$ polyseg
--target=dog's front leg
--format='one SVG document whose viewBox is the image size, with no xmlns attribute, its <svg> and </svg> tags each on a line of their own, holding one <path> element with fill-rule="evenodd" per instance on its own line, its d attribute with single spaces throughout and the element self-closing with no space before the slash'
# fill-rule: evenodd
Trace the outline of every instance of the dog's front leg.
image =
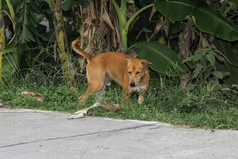
<svg viewBox="0 0 238 159">
<path fill-rule="evenodd" d="M 130 99 L 130 96 L 132 92 L 128 89 L 123 88 L 123 95 L 125 102 L 129 103 Z"/>
<path fill-rule="evenodd" d="M 141 91 L 138 99 L 138 103 L 141 104 L 143 103 L 144 99 L 145 91 Z"/>
</svg>

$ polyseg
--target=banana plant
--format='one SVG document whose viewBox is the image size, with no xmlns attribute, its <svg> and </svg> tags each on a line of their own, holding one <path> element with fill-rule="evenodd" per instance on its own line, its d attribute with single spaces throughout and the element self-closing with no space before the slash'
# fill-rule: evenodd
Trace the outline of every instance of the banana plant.
<svg viewBox="0 0 238 159">
<path fill-rule="evenodd" d="M 118 26 L 123 49 L 126 51 L 127 49 L 127 35 L 129 28 L 130 25 L 137 16 L 143 11 L 148 8 L 153 7 L 154 4 L 150 4 L 142 8 L 133 14 L 130 19 L 127 20 L 127 16 L 126 12 L 127 6 L 127 0 L 121 0 L 120 8 L 119 6 L 116 1 L 117 0 L 112 0 L 112 2 L 114 6 L 118 19 Z"/>
<path fill-rule="evenodd" d="M 2 62 L 0 67 L 2 67 L 1 71 L 1 75 L 4 80 L 10 79 L 13 74 L 20 75 L 20 70 L 30 66 L 32 52 L 31 54 L 30 49 L 28 46 L 29 43 L 39 41 L 39 35 L 38 30 L 39 26 L 38 23 L 40 20 L 35 14 L 37 9 L 39 5 L 39 0 L 35 0 L 27 1 L 28 0 L 17 1 L 5 0 L 6 4 L 5 6 L 5 10 L 1 10 L 9 17 L 5 20 L 11 20 L 10 26 L 11 24 L 13 28 L 13 35 L 4 48 L 1 58 Z"/>
<path fill-rule="evenodd" d="M 58 45 L 59 50 L 59 54 L 61 59 L 63 74 L 64 79 L 66 83 L 69 87 L 72 87 L 73 85 L 73 79 L 70 68 L 71 68 L 70 53 L 69 54 L 68 42 L 66 34 L 66 31 L 64 27 L 63 15 L 61 10 L 60 7 L 60 0 L 46 0 L 46 2 L 48 2 L 51 9 L 53 13 L 54 19 L 54 25 L 55 33 Z"/>
<path fill-rule="evenodd" d="M 4 32 L 5 34 L 4 25 L 4 19 L 2 9 L 3 9 L 3 5 L 2 0 L 0 0 L 0 12 L 1 10 L 0 15 L 0 84 L 2 81 L 2 57 L 5 46 L 5 36 Z"/>
</svg>

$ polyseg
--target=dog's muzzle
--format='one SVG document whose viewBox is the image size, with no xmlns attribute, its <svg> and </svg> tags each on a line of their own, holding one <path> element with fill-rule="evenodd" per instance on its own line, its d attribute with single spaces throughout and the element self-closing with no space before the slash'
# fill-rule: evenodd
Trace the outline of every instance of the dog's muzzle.
<svg viewBox="0 0 238 159">
<path fill-rule="evenodd" d="M 136 86 L 134 82 L 130 82 L 130 85 L 131 87 L 135 87 Z"/>
</svg>

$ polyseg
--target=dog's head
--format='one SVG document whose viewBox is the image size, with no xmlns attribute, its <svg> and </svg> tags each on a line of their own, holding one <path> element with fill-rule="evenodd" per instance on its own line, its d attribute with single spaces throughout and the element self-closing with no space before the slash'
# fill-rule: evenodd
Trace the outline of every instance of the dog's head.
<svg viewBox="0 0 238 159">
<path fill-rule="evenodd" d="M 144 77 L 146 73 L 147 70 L 148 72 L 147 64 L 152 64 L 146 60 L 142 60 L 135 58 L 134 58 L 127 60 L 128 62 L 127 67 L 127 71 L 129 78 L 129 84 L 131 87 L 135 87 L 141 84 L 140 83 L 140 82 Z"/>
</svg>

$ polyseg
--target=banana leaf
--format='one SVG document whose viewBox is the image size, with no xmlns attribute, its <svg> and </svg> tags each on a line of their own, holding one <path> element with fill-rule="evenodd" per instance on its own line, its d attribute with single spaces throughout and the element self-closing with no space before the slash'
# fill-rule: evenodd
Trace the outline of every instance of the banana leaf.
<svg viewBox="0 0 238 159">
<path fill-rule="evenodd" d="M 15 16 L 16 22 L 15 30 L 17 35 L 20 35 L 20 42 L 22 43 L 26 43 L 30 41 L 36 42 L 39 34 L 38 25 L 39 27 L 39 22 L 41 21 L 40 16 L 37 16 L 36 12 L 37 12 L 39 8 L 39 4 L 40 0 L 30 0 L 32 1 L 26 0 L 20 0 L 22 1 L 17 1 L 16 4 Z"/>
<path fill-rule="evenodd" d="M 175 21 L 180 21 L 185 19 L 189 16 L 193 16 L 192 17 L 196 26 L 199 30 L 203 32 L 208 33 L 224 40 L 230 41 L 234 41 L 238 40 L 238 29 L 227 21 L 226 19 L 219 14 L 203 0 L 156 0 L 155 3 L 155 8 L 165 16 L 165 17 Z"/>
<path fill-rule="evenodd" d="M 60 8 L 65 11 L 67 11 L 74 5 L 75 1 L 76 0 L 65 0 L 61 2 Z"/>
<path fill-rule="evenodd" d="M 169 48 L 164 44 L 157 42 L 140 42 L 139 44 L 138 42 L 135 46 L 137 50 L 137 54 L 141 59 L 145 59 L 153 64 L 149 65 L 149 67 L 153 70 L 169 76 L 179 76 L 188 71 L 188 69 L 185 64 L 183 64 L 174 51 Z"/>
</svg>

